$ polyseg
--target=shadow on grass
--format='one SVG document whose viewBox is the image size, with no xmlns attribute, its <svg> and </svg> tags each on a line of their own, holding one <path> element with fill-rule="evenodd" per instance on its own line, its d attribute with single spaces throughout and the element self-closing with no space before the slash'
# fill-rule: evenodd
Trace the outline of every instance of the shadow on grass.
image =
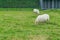
<svg viewBox="0 0 60 40">
<path fill-rule="evenodd" d="M 60 26 L 60 25 L 54 22 L 55 23 L 49 22 L 45 23 L 48 24 Z"/>
</svg>

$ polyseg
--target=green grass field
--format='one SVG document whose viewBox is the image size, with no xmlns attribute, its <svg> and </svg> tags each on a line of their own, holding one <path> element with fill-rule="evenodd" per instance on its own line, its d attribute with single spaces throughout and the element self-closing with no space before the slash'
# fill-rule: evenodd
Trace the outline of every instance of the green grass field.
<svg viewBox="0 0 60 40">
<path fill-rule="evenodd" d="M 42 15 L 43 14 L 46 13 L 50 15 L 50 19 L 49 23 L 40 24 L 36 25 L 35 26 L 34 21 L 37 16 L 37 15 L 33 13 L 32 9 L 23 9 L 19 11 L 13 11 L 9 10 L 11 11 L 6 11 L 4 10 L 0 11 L 0 40 L 60 40 L 60 10 L 42 10 L 40 11 Z"/>
</svg>

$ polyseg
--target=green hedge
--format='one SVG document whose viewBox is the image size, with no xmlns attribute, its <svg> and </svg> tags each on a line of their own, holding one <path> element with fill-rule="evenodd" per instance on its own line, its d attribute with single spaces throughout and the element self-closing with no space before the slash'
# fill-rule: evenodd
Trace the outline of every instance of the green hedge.
<svg viewBox="0 0 60 40">
<path fill-rule="evenodd" d="M 30 8 L 33 7 L 31 8 L 39 7 L 39 0 L 0 0 L 0 8 L 3 8 L 1 7 L 5 8 L 9 7 L 7 8 L 27 8 L 25 7 Z"/>
</svg>

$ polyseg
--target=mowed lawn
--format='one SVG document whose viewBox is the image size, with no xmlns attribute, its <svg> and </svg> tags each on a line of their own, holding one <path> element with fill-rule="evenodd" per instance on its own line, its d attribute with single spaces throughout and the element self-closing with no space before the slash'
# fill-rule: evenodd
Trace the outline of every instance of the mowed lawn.
<svg viewBox="0 0 60 40">
<path fill-rule="evenodd" d="M 40 14 L 44 14 L 45 13 L 50 15 L 50 21 L 47 23 L 35 25 L 34 23 L 35 19 L 37 16 L 38 15 L 34 14 L 32 10 L 26 11 L 28 10 L 24 10 L 22 11 L 0 11 L 0 40 L 60 40 L 60 10 L 40 10 Z"/>
</svg>

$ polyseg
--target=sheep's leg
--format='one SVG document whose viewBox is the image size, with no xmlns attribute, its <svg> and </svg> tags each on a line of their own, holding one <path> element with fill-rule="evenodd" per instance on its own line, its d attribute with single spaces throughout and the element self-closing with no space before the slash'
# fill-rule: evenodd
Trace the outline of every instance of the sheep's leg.
<svg viewBox="0 0 60 40">
<path fill-rule="evenodd" d="M 49 21 L 49 19 L 46 20 Z"/>
<path fill-rule="evenodd" d="M 49 24 L 49 19 L 47 19 L 46 23 Z"/>
</svg>

